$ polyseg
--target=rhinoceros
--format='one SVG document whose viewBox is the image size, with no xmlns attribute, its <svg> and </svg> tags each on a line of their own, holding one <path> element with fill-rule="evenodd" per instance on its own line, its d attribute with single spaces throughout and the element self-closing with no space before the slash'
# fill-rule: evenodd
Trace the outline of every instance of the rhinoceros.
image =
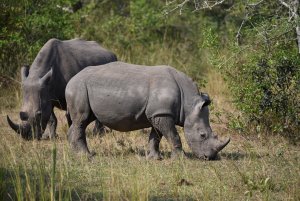
<svg viewBox="0 0 300 201">
<path fill-rule="evenodd" d="M 20 117 L 23 123 L 18 125 L 12 122 L 7 115 L 7 120 L 11 128 L 14 130 L 24 138 L 29 139 L 33 137 L 39 139 L 40 139 L 48 123 L 49 132 L 50 139 L 56 136 L 57 120 L 53 111 L 54 106 L 55 107 L 66 111 L 65 89 L 67 84 L 72 77 L 87 66 L 104 64 L 118 60 L 115 54 L 105 49 L 94 41 L 87 41 L 79 39 L 75 39 L 63 41 L 56 39 L 50 39 L 41 49 L 35 59 L 30 68 L 30 70 L 28 65 L 21 68 L 22 87 L 23 95 L 23 102 Z M 68 121 L 69 125 L 71 123 L 67 114 Z M 45 132 L 43 137 L 48 135 Z M 100 124 L 95 124 L 100 127 Z"/>
<path fill-rule="evenodd" d="M 86 140 L 85 129 L 90 122 L 97 119 L 104 125 L 112 129 L 123 132 L 152 127 L 149 138 L 149 151 L 148 158 L 161 159 L 159 148 L 160 141 L 163 135 L 172 146 L 172 151 L 171 155 L 176 157 L 178 153 L 182 153 L 182 143 L 175 127 L 175 124 L 184 128 L 185 137 L 189 146 L 196 157 L 209 160 L 216 158 L 218 152 L 224 148 L 229 142 L 231 138 L 221 141 L 212 131 L 209 121 L 209 110 L 208 106 L 211 102 L 209 96 L 204 93 L 200 93 L 195 83 L 188 76 L 172 67 L 168 66 L 144 66 L 124 63 L 122 62 L 114 62 L 100 66 L 94 66 L 86 68 L 71 79 L 66 88 L 66 92 L 67 109 L 72 120 L 72 124 L 68 131 L 68 140 L 71 146 L 75 151 L 85 153 L 90 157 L 95 153 L 89 151 Z"/>
</svg>

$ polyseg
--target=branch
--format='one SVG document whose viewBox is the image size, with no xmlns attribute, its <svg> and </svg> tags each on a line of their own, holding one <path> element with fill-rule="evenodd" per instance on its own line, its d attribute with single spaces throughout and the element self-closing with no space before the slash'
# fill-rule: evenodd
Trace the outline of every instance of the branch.
<svg viewBox="0 0 300 201">
<path fill-rule="evenodd" d="M 279 2 L 290 10 L 292 10 L 291 6 L 282 0 L 279 0 Z"/>
<path fill-rule="evenodd" d="M 249 4 L 247 5 L 250 6 L 254 6 L 254 7 L 258 5 L 264 1 L 265 0 L 261 0 L 261 1 L 255 3 Z"/>
<path fill-rule="evenodd" d="M 293 18 L 297 18 L 298 16 L 297 10 L 296 10 L 290 5 L 282 0 L 279 0 L 280 3 L 287 8 L 288 8 L 290 13 L 292 13 L 292 15 L 290 17 L 289 21 Z"/>
<path fill-rule="evenodd" d="M 211 9 L 216 6 L 223 3 L 225 0 L 220 0 L 215 2 L 213 2 L 215 3 L 210 5 L 208 2 L 210 1 L 204 1 L 203 5 L 204 3 L 205 5 L 203 7 L 198 9 L 198 10 L 203 9 L 208 9 L 206 8 Z M 197 8 L 196 9 L 197 11 Z"/>
<path fill-rule="evenodd" d="M 241 30 L 246 21 L 247 21 L 248 17 L 248 13 L 247 13 L 244 18 L 240 26 L 236 35 L 237 43 L 239 46 L 239 42 L 241 37 Z"/>
<path fill-rule="evenodd" d="M 181 16 L 182 12 L 182 10 L 185 4 L 189 2 L 191 0 L 184 0 L 182 3 L 178 4 L 172 9 L 169 11 L 165 11 L 165 14 L 168 14 L 178 9 L 181 9 L 179 11 Z M 166 4 L 167 6 L 172 4 L 176 1 L 172 1 L 170 2 L 166 2 Z"/>
<path fill-rule="evenodd" d="M 223 3 L 226 0 L 220 0 L 212 1 L 204 0 L 201 5 L 200 1 L 201 2 L 200 0 L 193 0 L 194 4 L 195 10 L 193 11 L 196 11 L 206 9 L 211 9 L 216 6 Z M 165 11 L 165 14 L 170 14 L 168 13 L 174 12 L 174 11 L 179 9 L 180 16 L 182 13 L 182 11 L 184 7 L 187 3 L 191 2 L 192 0 L 185 0 L 178 4 L 170 10 L 169 11 Z M 166 5 L 169 6 L 172 4 L 173 4 L 177 1 L 169 1 L 171 2 L 166 1 Z"/>
<path fill-rule="evenodd" d="M 244 18 L 240 26 L 236 35 L 237 44 L 239 45 L 239 43 L 242 33 L 241 35 L 241 31 L 245 23 L 248 19 L 249 13 L 246 13 Z M 246 7 L 248 6 L 253 7 L 255 7 L 260 4 L 264 2 L 264 0 L 261 0 L 255 3 L 247 4 Z"/>
</svg>

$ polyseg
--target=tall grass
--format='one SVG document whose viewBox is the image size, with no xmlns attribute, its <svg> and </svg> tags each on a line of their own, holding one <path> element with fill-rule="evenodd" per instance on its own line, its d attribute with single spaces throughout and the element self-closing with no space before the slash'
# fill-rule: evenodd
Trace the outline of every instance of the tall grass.
<svg viewBox="0 0 300 201">
<path fill-rule="evenodd" d="M 10 156 L 8 155 L 5 161 L 9 163 L 7 169 L 3 171 L 4 174 L 10 182 L 6 184 L 8 186 L 5 192 L 2 193 L 2 197 L 5 201 L 8 197 L 13 200 L 63 200 L 69 200 L 70 196 L 70 192 L 68 188 L 64 186 L 64 175 L 57 176 L 56 164 L 57 160 L 56 155 L 56 146 L 54 142 L 51 150 L 51 154 L 52 160 L 46 162 L 44 158 L 37 152 L 33 153 L 31 160 L 23 160 L 17 159 L 17 156 L 11 151 Z"/>
<path fill-rule="evenodd" d="M 2 200 L 299 200 L 300 170 L 299 161 L 300 157 L 299 147 L 293 146 L 280 137 L 263 138 L 249 137 L 242 135 L 231 135 L 232 141 L 221 153 L 222 161 L 199 161 L 193 158 L 174 160 L 170 159 L 170 149 L 165 139 L 162 140 L 161 149 L 165 160 L 159 161 L 147 161 L 145 156 L 148 135 L 140 131 L 127 133 L 113 132 L 101 137 L 88 137 L 88 142 L 90 149 L 96 151 L 97 155 L 92 161 L 88 160 L 85 155 L 75 154 L 68 148 L 66 136 L 62 123 L 66 124 L 63 112 L 56 111 L 60 125 L 58 132 L 60 138 L 54 142 L 48 141 L 23 141 L 6 126 L 6 122 L 2 120 L 5 114 L 4 110 L 0 122 L 0 134 L 1 138 L 0 145 L 0 193 Z M 217 120 L 212 126 L 223 135 L 232 132 L 229 130 L 225 131 L 217 126 Z M 188 153 L 190 152 L 181 129 L 179 129 L 184 148 Z M 88 128 L 88 136 L 91 136 L 91 128 Z"/>
</svg>

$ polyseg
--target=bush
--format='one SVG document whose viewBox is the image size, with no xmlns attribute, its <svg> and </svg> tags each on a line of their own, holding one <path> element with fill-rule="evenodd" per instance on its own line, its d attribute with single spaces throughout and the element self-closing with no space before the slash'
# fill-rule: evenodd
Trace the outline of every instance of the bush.
<svg viewBox="0 0 300 201">
<path fill-rule="evenodd" d="M 224 65 L 224 55 L 219 56 L 219 63 L 222 68 L 227 75 L 227 79 L 230 83 L 234 98 L 237 105 L 244 114 L 244 120 L 245 129 L 268 133 L 279 134 L 295 141 L 299 141 L 300 123 L 300 62 L 297 44 L 295 34 L 295 24 L 288 22 L 288 11 L 283 8 L 275 2 L 267 4 L 261 3 L 258 7 L 252 8 L 245 8 L 244 12 L 248 12 L 248 17 L 244 24 L 237 45 L 235 37 L 229 45 L 226 61 Z"/>
<path fill-rule="evenodd" d="M 67 39 L 73 36 L 74 34 L 73 26 L 71 18 L 72 14 L 62 9 L 65 6 L 71 6 L 76 0 L 58 0 L 50 1 L 46 0 L 38 1 L 33 0 L 21 1 L 11 0 L 13 1 L 5 1 L 0 4 L 1 8 L 0 35 L 0 47 L 1 51 L 0 58 L 0 76 L 1 74 L 0 85 L 7 82 L 8 77 L 14 77 L 21 65 L 26 64 L 31 64 L 31 63 L 43 44 L 51 38 Z"/>
<path fill-rule="evenodd" d="M 300 76 L 300 62 L 296 51 L 293 52 L 296 54 L 277 52 L 270 58 L 263 56 L 258 56 L 252 60 L 254 61 L 236 67 L 235 74 L 231 74 L 230 79 L 231 79 L 233 92 L 236 94 L 236 102 L 239 107 L 248 117 L 251 128 L 254 125 L 257 131 L 266 130 L 272 133 L 277 133 L 292 139 L 299 139 L 298 135 L 300 126 L 300 84 L 299 80 Z"/>
</svg>

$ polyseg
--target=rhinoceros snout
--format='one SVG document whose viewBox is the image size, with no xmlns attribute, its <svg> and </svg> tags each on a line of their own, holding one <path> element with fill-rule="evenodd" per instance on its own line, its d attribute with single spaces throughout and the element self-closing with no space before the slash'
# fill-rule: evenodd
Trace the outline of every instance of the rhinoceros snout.
<svg viewBox="0 0 300 201">
<path fill-rule="evenodd" d="M 213 136 L 213 137 L 205 141 L 200 142 L 193 141 L 195 142 L 190 142 L 190 146 L 193 152 L 199 159 L 206 160 L 219 160 L 220 158 L 221 157 L 217 154 L 230 142 L 230 138 L 227 139 L 223 141 L 219 140 L 218 140 L 216 136 Z"/>
</svg>

